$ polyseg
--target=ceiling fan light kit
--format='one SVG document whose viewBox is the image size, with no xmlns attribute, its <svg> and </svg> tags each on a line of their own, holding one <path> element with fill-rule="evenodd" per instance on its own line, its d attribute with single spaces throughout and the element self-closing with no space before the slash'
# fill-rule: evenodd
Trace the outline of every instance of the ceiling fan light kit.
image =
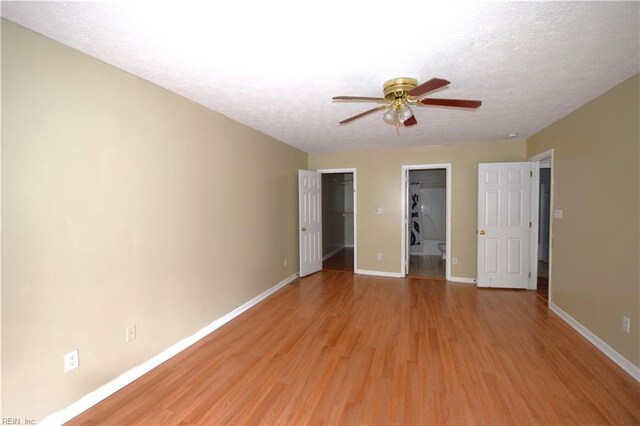
<svg viewBox="0 0 640 426">
<path fill-rule="evenodd" d="M 398 119 L 398 112 L 395 108 L 391 107 L 384 112 L 383 119 L 387 124 L 394 125 L 395 125 Z"/>
<path fill-rule="evenodd" d="M 434 78 L 420 85 L 416 79 L 405 77 L 388 80 L 383 86 L 384 98 L 351 96 L 337 96 L 332 99 L 336 101 L 359 102 L 374 102 L 384 104 L 344 120 L 338 124 L 344 125 L 385 108 L 382 120 L 387 124 L 395 126 L 398 131 L 401 126 L 408 127 L 418 124 L 411 106 L 440 106 L 466 108 L 474 109 L 479 107 L 482 102 L 477 100 L 442 99 L 428 98 L 421 98 L 421 96 L 438 89 L 447 86 L 451 82 L 438 78 Z"/>
</svg>

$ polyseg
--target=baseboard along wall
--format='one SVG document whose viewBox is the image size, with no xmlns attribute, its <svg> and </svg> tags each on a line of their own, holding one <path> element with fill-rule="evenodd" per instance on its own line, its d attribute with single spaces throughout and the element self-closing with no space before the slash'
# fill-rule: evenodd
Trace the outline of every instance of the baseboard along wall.
<svg viewBox="0 0 640 426">
<path fill-rule="evenodd" d="M 640 367 L 636 366 L 619 353 L 584 326 L 556 305 L 550 302 L 548 307 L 584 337 L 637 381 L 640 382 Z"/>
<path fill-rule="evenodd" d="M 356 269 L 354 273 L 358 274 L 376 276 L 401 278 L 402 276 L 400 273 L 392 272 L 377 271 L 371 270 Z"/>
<path fill-rule="evenodd" d="M 333 250 L 324 256 L 323 257 L 323 261 L 325 261 L 329 258 L 345 248 L 347 246 L 341 246 L 343 247 L 339 247 Z"/>
<path fill-rule="evenodd" d="M 474 286 L 477 282 L 477 279 L 475 278 L 459 277 L 451 276 L 449 280 L 451 282 L 459 283 L 474 284 Z"/>
<path fill-rule="evenodd" d="M 143 363 L 131 369 L 92 392 L 84 396 L 74 403 L 59 411 L 46 417 L 38 424 L 45 425 L 62 425 L 126 386 L 177 354 L 197 342 L 266 298 L 298 277 L 298 272 L 280 282 L 222 317 L 217 319 L 190 336 L 180 341 Z"/>
</svg>

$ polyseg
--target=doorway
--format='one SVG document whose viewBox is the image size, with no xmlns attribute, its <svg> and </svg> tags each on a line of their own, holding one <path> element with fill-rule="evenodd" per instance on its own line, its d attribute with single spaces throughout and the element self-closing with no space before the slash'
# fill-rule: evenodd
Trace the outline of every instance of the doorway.
<svg viewBox="0 0 640 426">
<path fill-rule="evenodd" d="M 537 285 L 536 289 L 539 296 L 548 302 L 549 292 L 549 260 L 550 238 L 551 212 L 550 208 L 551 200 L 551 166 L 550 161 L 540 162 L 539 195 L 539 212 L 538 235 L 537 275 Z"/>
<path fill-rule="evenodd" d="M 535 285 L 535 289 L 538 295 L 548 304 L 552 303 L 551 299 L 552 277 L 552 249 L 553 223 L 552 219 L 553 205 L 553 149 L 547 151 L 530 158 L 529 161 L 538 162 L 539 168 L 538 199 L 539 203 L 537 214 L 537 233 L 534 227 L 535 236 L 538 244 L 533 247 L 535 251 L 535 266 L 534 270 L 536 275 Z"/>
<path fill-rule="evenodd" d="M 404 197 L 404 233 L 404 274 L 413 277 L 444 281 L 449 280 L 450 273 L 450 164 L 440 165 L 404 166 L 403 193 Z"/>
<path fill-rule="evenodd" d="M 347 169 L 340 170 L 319 170 L 322 175 L 322 238 L 323 270 L 354 272 L 356 263 L 355 236 L 355 222 L 356 218 L 355 211 L 355 170 Z"/>
</svg>

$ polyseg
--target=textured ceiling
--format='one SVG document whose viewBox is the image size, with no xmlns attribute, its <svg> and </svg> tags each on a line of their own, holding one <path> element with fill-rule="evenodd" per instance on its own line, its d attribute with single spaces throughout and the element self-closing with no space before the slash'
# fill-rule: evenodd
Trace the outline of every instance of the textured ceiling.
<svg viewBox="0 0 640 426">
<path fill-rule="evenodd" d="M 1 16 L 161 86 L 307 152 L 373 148 L 402 145 L 437 145 L 498 140 L 513 132 L 524 138 L 542 129 L 640 70 L 640 2 L 390 2 L 392 9 L 375 2 L 199 2 L 181 2 L 2 2 Z M 334 95 L 382 96 L 382 84 L 389 79 L 402 76 L 415 77 L 421 82 L 434 77 L 446 78 L 453 84 L 437 93 L 438 97 L 481 99 L 484 104 L 476 111 L 430 107 L 417 108 L 418 127 L 402 129 L 398 137 L 393 127 L 384 123 L 380 112 L 340 127 L 338 121 L 375 106 L 361 103 L 331 103 Z"/>
</svg>

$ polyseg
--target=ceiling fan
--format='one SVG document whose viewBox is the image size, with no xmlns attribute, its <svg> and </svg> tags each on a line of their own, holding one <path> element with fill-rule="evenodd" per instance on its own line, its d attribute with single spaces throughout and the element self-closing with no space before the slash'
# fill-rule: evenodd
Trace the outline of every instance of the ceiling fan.
<svg viewBox="0 0 640 426">
<path fill-rule="evenodd" d="M 409 127 L 416 125 L 417 121 L 410 106 L 442 106 L 476 109 L 483 103 L 478 100 L 471 100 L 428 98 L 422 96 L 437 89 L 447 86 L 451 82 L 438 78 L 434 78 L 420 85 L 416 79 L 410 78 L 396 78 L 386 82 L 383 87 L 385 97 L 338 96 L 331 98 L 335 101 L 358 102 L 371 102 L 380 103 L 381 105 L 341 121 L 339 124 L 343 125 L 378 111 L 386 110 L 383 116 L 385 122 L 396 127 L 399 131 L 400 126 Z"/>
</svg>

